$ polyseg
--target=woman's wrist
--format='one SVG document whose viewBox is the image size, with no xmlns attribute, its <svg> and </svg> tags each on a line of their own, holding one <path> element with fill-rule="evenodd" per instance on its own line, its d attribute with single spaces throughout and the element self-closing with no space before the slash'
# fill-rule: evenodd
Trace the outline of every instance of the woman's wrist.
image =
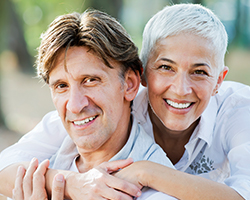
<svg viewBox="0 0 250 200">
<path fill-rule="evenodd" d="M 137 176 L 138 178 L 138 182 L 142 185 L 146 187 L 150 187 L 150 183 L 152 178 L 152 174 L 150 172 L 152 171 L 151 167 L 152 169 L 152 162 L 145 160 L 141 160 L 143 161 L 138 161 L 133 164 L 134 165 L 136 165 Z"/>
</svg>

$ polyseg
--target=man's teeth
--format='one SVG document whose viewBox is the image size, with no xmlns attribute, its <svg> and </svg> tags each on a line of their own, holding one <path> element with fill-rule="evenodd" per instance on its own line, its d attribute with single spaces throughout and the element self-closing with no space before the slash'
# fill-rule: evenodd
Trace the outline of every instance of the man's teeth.
<svg viewBox="0 0 250 200">
<path fill-rule="evenodd" d="M 192 104 L 190 103 L 177 103 L 170 100 L 166 100 L 167 103 L 171 106 L 175 108 L 182 109 L 187 108 Z"/>
<path fill-rule="evenodd" d="M 81 121 L 74 121 L 74 124 L 77 125 L 83 125 L 95 119 L 97 117 L 90 117 L 88 118 L 87 118 Z"/>
</svg>

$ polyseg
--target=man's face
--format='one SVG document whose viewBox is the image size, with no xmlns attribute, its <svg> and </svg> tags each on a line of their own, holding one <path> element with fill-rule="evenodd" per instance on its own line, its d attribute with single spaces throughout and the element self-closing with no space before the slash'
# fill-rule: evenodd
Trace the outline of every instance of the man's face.
<svg viewBox="0 0 250 200">
<path fill-rule="evenodd" d="M 130 113 L 129 103 L 125 103 L 124 96 L 124 85 L 122 79 L 119 75 L 120 68 L 118 62 L 111 62 L 111 64 L 114 68 L 112 69 L 106 66 L 101 59 L 86 47 L 70 47 L 68 50 L 66 60 L 66 70 L 64 66 L 65 56 L 64 50 L 60 53 L 55 63 L 55 67 L 49 75 L 50 77 L 49 83 L 54 104 L 68 133 L 77 146 L 79 151 L 85 153 L 100 150 L 104 148 L 114 148 L 118 140 L 124 137 L 128 128 L 128 121 L 123 118 Z"/>
</svg>

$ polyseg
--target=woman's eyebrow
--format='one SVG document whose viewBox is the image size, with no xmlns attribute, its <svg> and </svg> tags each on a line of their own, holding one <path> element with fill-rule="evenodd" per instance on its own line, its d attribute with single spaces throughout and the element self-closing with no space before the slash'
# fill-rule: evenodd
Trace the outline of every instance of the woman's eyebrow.
<svg viewBox="0 0 250 200">
<path fill-rule="evenodd" d="M 169 62 L 173 64 L 177 64 L 172 60 L 164 57 L 160 58 L 156 61 L 165 61 Z"/>
<path fill-rule="evenodd" d="M 202 66 L 206 66 L 210 68 L 211 68 L 210 65 L 209 65 L 206 63 L 197 63 L 192 66 L 197 67 Z"/>
</svg>

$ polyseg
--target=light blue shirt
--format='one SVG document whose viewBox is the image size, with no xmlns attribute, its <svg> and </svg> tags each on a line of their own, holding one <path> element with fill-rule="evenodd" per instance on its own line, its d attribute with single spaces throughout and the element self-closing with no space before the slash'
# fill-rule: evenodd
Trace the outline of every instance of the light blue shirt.
<svg viewBox="0 0 250 200">
<path fill-rule="evenodd" d="M 159 145 L 155 143 L 153 139 L 148 135 L 133 116 L 133 121 L 131 131 L 128 139 L 126 143 L 120 151 L 109 160 L 111 161 L 125 159 L 129 158 L 133 158 L 134 161 L 147 160 L 161 164 L 169 167 L 174 168 L 173 165 Z M 56 154 L 54 154 L 50 160 L 50 168 L 66 170 L 69 170 L 75 158 L 79 155 L 76 146 L 69 136 L 66 136 L 62 143 L 61 147 L 59 149 Z"/>
</svg>

